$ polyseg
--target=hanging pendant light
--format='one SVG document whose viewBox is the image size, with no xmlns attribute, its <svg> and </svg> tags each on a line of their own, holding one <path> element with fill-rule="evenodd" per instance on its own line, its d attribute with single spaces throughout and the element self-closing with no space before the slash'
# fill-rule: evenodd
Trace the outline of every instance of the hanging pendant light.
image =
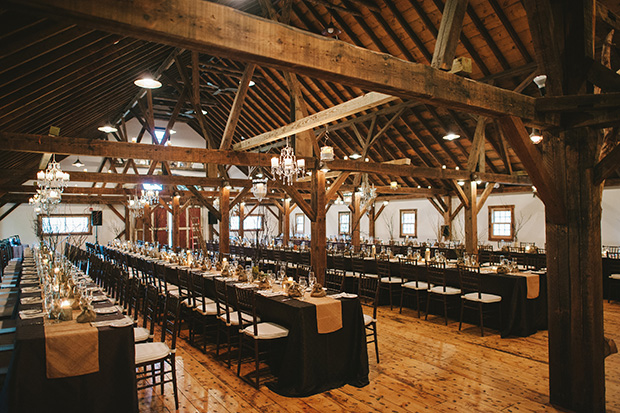
<svg viewBox="0 0 620 413">
<path fill-rule="evenodd" d="M 286 146 L 283 148 L 279 157 L 274 156 L 271 160 L 271 171 L 274 178 L 277 176 L 282 180 L 283 184 L 287 185 L 291 185 L 294 179 L 301 176 L 305 173 L 305 160 L 296 158 L 293 148 L 289 146 L 288 137 L 286 139 Z"/>
<path fill-rule="evenodd" d="M 79 156 L 74 163 L 72 165 L 79 168 L 83 167 L 85 165 L 80 161 Z"/>
</svg>

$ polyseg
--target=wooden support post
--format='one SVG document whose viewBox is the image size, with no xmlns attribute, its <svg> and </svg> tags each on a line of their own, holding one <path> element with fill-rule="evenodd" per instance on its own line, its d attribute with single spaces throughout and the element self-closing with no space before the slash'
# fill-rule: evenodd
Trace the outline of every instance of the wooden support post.
<svg viewBox="0 0 620 413">
<path fill-rule="evenodd" d="M 219 234 L 219 250 L 221 255 L 220 258 L 222 258 L 230 253 L 229 225 L 229 214 L 230 192 L 228 188 L 222 185 L 220 192 L 220 212 L 221 216 Z"/>
<path fill-rule="evenodd" d="M 244 236 L 244 225 L 243 225 L 245 217 L 245 212 L 244 210 L 245 204 L 243 201 L 239 203 L 239 226 L 238 235 L 240 240 L 243 240 Z"/>
<path fill-rule="evenodd" d="M 369 238 L 371 242 L 373 242 L 375 237 L 375 223 L 376 219 L 375 214 L 375 206 L 374 204 L 370 207 L 369 212 Z"/>
<path fill-rule="evenodd" d="M 148 203 L 143 206 L 143 242 L 152 242 L 152 222 L 151 209 Z"/>
<path fill-rule="evenodd" d="M 465 210 L 465 249 L 468 254 L 472 254 L 477 253 L 477 246 L 478 242 L 477 231 L 477 185 L 475 181 L 466 181 L 465 186 L 465 192 L 469 205 Z"/>
<path fill-rule="evenodd" d="M 360 237 L 360 222 L 361 218 L 360 214 L 361 210 L 360 199 L 360 195 L 356 190 L 352 197 L 352 219 L 350 224 L 351 226 L 351 241 L 353 248 L 355 252 L 359 251 L 361 242 Z"/>
<path fill-rule="evenodd" d="M 132 223 L 131 215 L 128 207 L 125 203 L 124 208 L 124 213 L 125 233 L 125 237 L 124 237 L 126 241 L 134 241 L 134 229 Z"/>
<path fill-rule="evenodd" d="M 176 195 L 178 196 L 173 196 L 172 201 L 172 213 L 173 217 L 172 232 L 172 238 L 173 248 L 175 249 L 180 246 L 180 196 Z"/>
<path fill-rule="evenodd" d="M 443 214 L 444 224 L 444 225 L 448 227 L 449 236 L 443 238 L 448 241 L 452 239 L 452 218 L 451 220 L 452 212 L 452 201 L 451 196 L 447 195 L 446 197 L 445 195 L 444 201 L 446 208 Z"/>
<path fill-rule="evenodd" d="M 327 254 L 326 237 L 325 190 L 325 173 L 320 170 L 314 170 L 312 176 L 312 207 L 316 213 L 314 221 L 311 221 L 311 265 L 319 283 L 325 285 L 325 275 Z"/>
<path fill-rule="evenodd" d="M 284 208 L 282 225 L 283 225 L 282 231 L 283 235 L 283 246 L 287 247 L 290 239 L 290 221 L 291 205 L 291 201 L 288 197 L 284 201 Z"/>
<path fill-rule="evenodd" d="M 468 0 L 447 0 L 444 7 L 438 35 L 432 59 L 431 66 L 438 69 L 446 70 L 450 70 L 455 56 L 456 49 L 460 36 L 464 18 L 467 8 Z"/>
</svg>

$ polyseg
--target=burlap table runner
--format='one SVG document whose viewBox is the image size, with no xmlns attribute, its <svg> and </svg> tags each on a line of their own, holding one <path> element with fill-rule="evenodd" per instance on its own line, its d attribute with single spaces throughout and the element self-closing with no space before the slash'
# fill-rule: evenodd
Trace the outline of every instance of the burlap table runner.
<svg viewBox="0 0 620 413">
<path fill-rule="evenodd" d="M 518 272 L 520 273 L 514 273 L 511 275 L 526 277 L 527 291 L 527 299 L 534 299 L 538 298 L 539 294 L 540 286 L 540 277 L 538 274 L 528 273 Z"/>
<path fill-rule="evenodd" d="M 45 338 L 47 378 L 57 378 L 77 376 L 93 373 L 99 371 L 99 351 L 98 328 L 92 327 L 89 323 L 83 324 L 79 324 L 74 320 L 53 324 L 45 325 Z"/>
<path fill-rule="evenodd" d="M 307 297 L 303 300 L 316 306 L 317 328 L 319 334 L 325 334 L 337 331 L 342 328 L 342 309 L 340 301 L 329 297 Z"/>
</svg>

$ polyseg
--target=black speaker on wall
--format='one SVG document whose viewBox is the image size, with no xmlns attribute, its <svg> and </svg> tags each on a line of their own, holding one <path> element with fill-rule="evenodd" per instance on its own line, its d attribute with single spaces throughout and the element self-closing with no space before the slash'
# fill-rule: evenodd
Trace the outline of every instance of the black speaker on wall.
<svg viewBox="0 0 620 413">
<path fill-rule="evenodd" d="M 102 226 L 102 211 L 92 211 L 91 214 L 91 225 L 96 226 Z"/>
<path fill-rule="evenodd" d="M 441 232 L 443 237 L 445 238 L 449 238 L 450 236 L 450 226 L 448 225 L 442 225 L 441 228 Z"/>
<path fill-rule="evenodd" d="M 208 211 L 208 224 L 210 225 L 214 225 L 218 224 L 218 219 L 212 213 Z"/>
</svg>

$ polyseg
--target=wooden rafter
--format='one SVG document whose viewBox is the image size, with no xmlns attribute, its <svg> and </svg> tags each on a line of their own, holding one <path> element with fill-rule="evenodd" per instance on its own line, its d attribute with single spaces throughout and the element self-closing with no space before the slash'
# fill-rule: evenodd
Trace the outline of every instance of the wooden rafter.
<svg viewBox="0 0 620 413">
<path fill-rule="evenodd" d="M 84 23 L 124 35 L 133 36 L 181 47 L 191 47 L 195 50 L 227 56 L 231 56 L 261 64 L 267 64 L 287 70 L 293 66 L 297 72 L 329 79 L 403 97 L 415 98 L 463 108 L 473 112 L 479 112 L 497 115 L 508 114 L 528 119 L 534 118 L 534 112 L 530 98 L 431 69 L 427 66 L 403 61 L 368 50 L 360 49 L 342 42 L 336 42 L 237 12 L 221 5 L 208 2 L 197 3 L 187 0 L 178 0 L 169 4 L 165 11 L 151 8 L 140 2 L 134 2 L 129 5 L 112 3 L 102 10 L 89 1 L 76 3 L 68 0 L 32 0 L 27 2 L 16 2 L 16 6 L 35 8 L 44 7 L 52 14 L 70 16 L 81 19 Z M 265 43 L 259 34 L 269 30 L 280 42 Z M 244 27 L 246 35 L 240 38 L 236 33 L 235 27 Z M 352 65 L 353 57 L 366 62 L 364 66 Z M 170 16 L 182 16 L 172 20 Z M 411 78 L 420 78 L 413 83 Z"/>
<path fill-rule="evenodd" d="M 447 0 L 444 6 L 442 17 L 437 40 L 434 51 L 431 66 L 438 69 L 447 70 L 451 69 L 458 41 L 460 36 L 464 18 L 467 8 L 468 0 Z"/>
</svg>

